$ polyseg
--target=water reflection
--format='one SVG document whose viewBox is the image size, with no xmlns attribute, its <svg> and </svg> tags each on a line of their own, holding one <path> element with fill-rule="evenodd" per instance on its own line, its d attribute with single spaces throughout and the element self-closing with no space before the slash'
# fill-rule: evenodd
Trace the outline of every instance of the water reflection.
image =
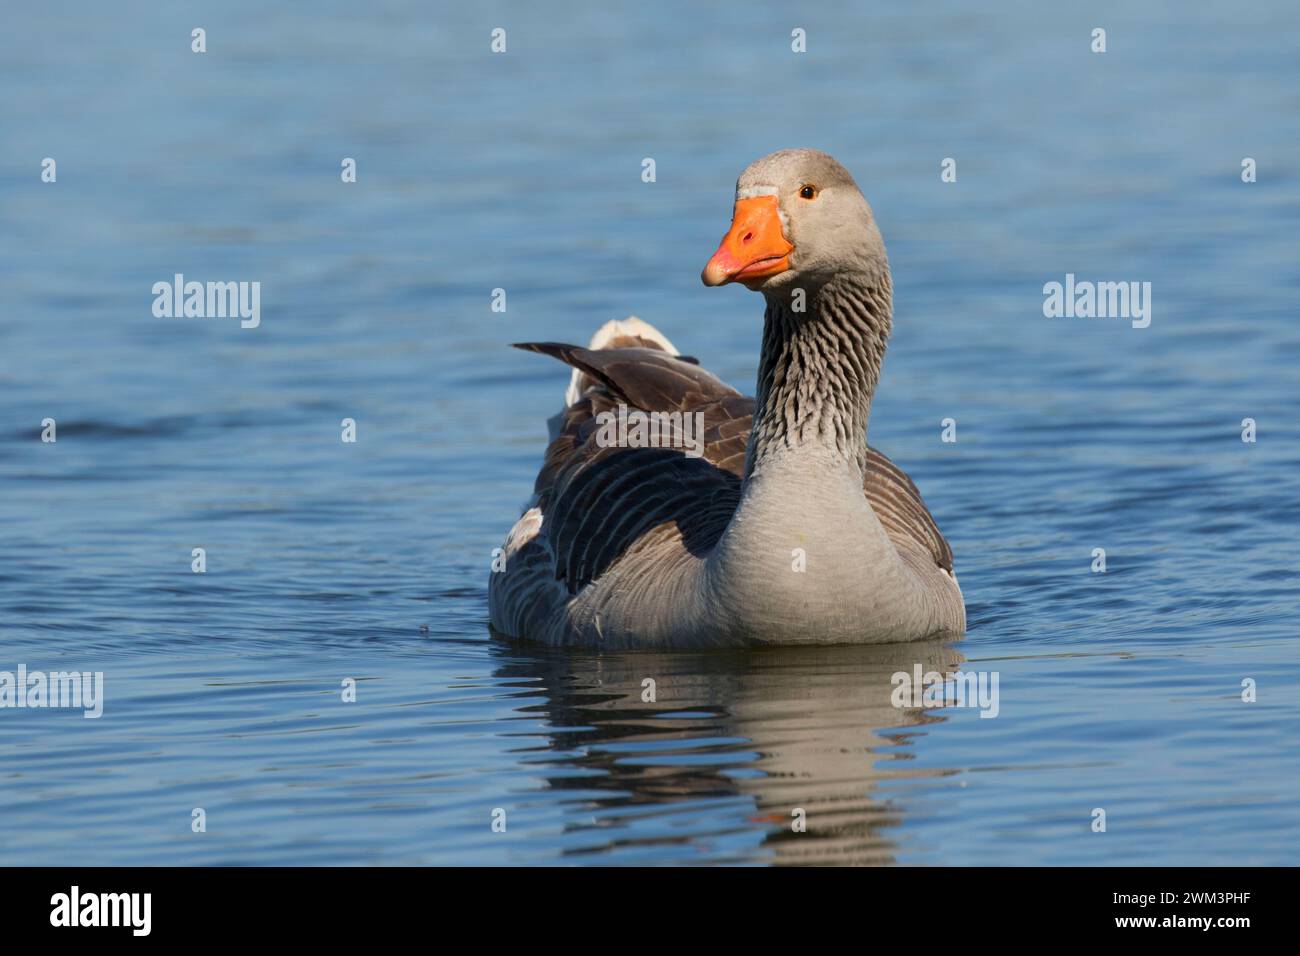
<svg viewBox="0 0 1300 956">
<path fill-rule="evenodd" d="M 694 813 L 714 831 L 758 835 L 746 857 L 782 864 L 886 864 L 894 861 L 895 842 L 889 835 L 907 809 L 879 795 L 881 780 L 944 771 L 907 769 L 926 734 L 897 731 L 942 721 L 938 711 L 893 707 L 891 676 L 921 663 L 924 670 L 952 671 L 964 661 L 956 649 L 939 641 L 875 647 L 774 648 L 714 653 L 598 654 L 554 651 L 516 644 L 497 644 L 497 678 L 536 687 L 539 700 L 519 710 L 545 718 L 546 745 L 522 748 L 522 757 L 540 768 L 551 791 L 573 791 L 565 806 L 565 838 L 582 831 L 609 827 L 609 835 L 586 833 L 584 839 L 565 840 L 572 853 L 606 854 L 616 849 L 698 839 L 707 834 L 671 823 L 671 816 Z M 806 813 L 806 833 L 791 828 L 796 807 Z"/>
</svg>

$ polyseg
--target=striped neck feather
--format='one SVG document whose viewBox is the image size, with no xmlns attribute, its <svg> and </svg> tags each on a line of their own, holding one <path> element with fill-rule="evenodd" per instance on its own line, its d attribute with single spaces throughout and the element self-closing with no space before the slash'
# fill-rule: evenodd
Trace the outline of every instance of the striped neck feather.
<svg viewBox="0 0 1300 956">
<path fill-rule="evenodd" d="M 774 457 L 782 457 L 811 446 L 828 449 L 865 472 L 868 418 L 892 322 L 892 287 L 887 266 L 877 276 L 841 275 L 808 294 L 806 310 L 796 311 L 790 296 L 768 298 L 757 386 L 757 406 L 746 460 L 745 481 Z"/>
</svg>

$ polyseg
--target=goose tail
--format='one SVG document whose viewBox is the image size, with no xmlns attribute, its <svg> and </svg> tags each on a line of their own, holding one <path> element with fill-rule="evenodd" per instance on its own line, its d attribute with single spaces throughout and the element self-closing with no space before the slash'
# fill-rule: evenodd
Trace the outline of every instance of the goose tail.
<svg viewBox="0 0 1300 956">
<path fill-rule="evenodd" d="M 681 354 L 668 338 L 654 326 L 635 316 L 630 316 L 624 319 L 609 320 L 597 330 L 591 339 L 588 348 L 592 350 L 629 347 L 646 347 L 659 348 L 674 356 Z M 564 398 L 566 409 L 578 402 L 591 383 L 583 371 L 574 368 Z"/>
</svg>

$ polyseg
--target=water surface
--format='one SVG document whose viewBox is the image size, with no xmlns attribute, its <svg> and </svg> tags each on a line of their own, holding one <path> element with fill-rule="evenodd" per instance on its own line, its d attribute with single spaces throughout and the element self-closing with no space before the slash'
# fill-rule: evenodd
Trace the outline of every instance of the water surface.
<svg viewBox="0 0 1300 956">
<path fill-rule="evenodd" d="M 752 3 L 745 17 L 677 2 L 567 12 L 527 5 L 313 4 L 309 13 L 240 1 L 221 5 L 20 7 L 9 11 L 0 49 L 4 96 L 0 161 L 0 669 L 104 671 L 105 714 L 0 709 L 0 858 L 9 863 L 584 863 L 1289 864 L 1300 850 L 1296 530 L 1300 514 L 1296 235 L 1300 233 L 1300 72 L 1291 4 L 1100 4 L 1072 13 L 1025 3 L 884 10 L 829 3 L 817 14 Z M 697 274 L 727 225 L 734 177 L 754 157 L 792 144 L 823 147 L 848 164 L 874 206 L 894 265 L 896 326 L 871 424 L 872 440 L 912 474 L 954 547 L 971 629 L 957 644 L 713 654 L 559 654 L 489 639 L 485 598 L 490 557 L 527 497 L 566 377 L 560 365 L 506 347 L 519 339 L 584 341 L 605 319 L 638 313 L 733 384 L 752 390 L 762 305 L 743 289 L 704 290 Z M 1043 318 L 1042 286 L 1067 274 L 1153 283 L 1153 325 Z M 263 323 L 153 317 L 151 285 L 178 272 L 199 280 L 260 280 Z M 1000 712 L 892 707 L 890 675 L 917 665 L 999 673 Z M 487 52 L 494 26 L 508 28 L 508 54 Z M 1089 32 L 1107 27 L 1109 52 L 1089 53 Z M 340 183 L 342 157 L 358 159 L 358 183 Z M 192 27 L 208 30 L 208 53 L 189 52 Z M 794 26 L 808 30 L 808 54 L 789 52 Z M 1258 160 L 1259 182 L 1240 182 L 1242 157 Z M 942 158 L 957 158 L 958 182 L 939 182 Z M 45 156 L 58 160 L 57 184 L 38 179 Z M 507 313 L 489 311 L 491 289 L 507 289 Z M 38 440 L 45 417 L 58 421 L 57 444 Z M 339 441 L 344 417 L 358 422 L 357 444 Z M 207 549 L 207 573 L 190 572 L 194 547 Z M 1258 443 L 1240 441 L 1245 417 L 1258 421 Z M 940 442 L 940 420 L 952 417 L 959 441 Z M 1093 808 L 1107 810 L 1107 833 L 1091 831 Z M 1091 572 L 1093 549 L 1107 550 L 1107 573 Z M 206 810 L 207 833 L 191 832 L 192 809 Z M 1257 681 L 1258 701 L 1241 702 L 1242 679 Z M 656 159 L 656 183 L 641 182 L 643 158 Z"/>
</svg>

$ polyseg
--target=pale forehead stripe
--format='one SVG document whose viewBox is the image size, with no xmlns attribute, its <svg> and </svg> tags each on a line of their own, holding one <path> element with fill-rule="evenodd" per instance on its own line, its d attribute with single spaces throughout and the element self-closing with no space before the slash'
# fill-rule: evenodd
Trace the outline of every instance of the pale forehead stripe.
<svg viewBox="0 0 1300 956">
<path fill-rule="evenodd" d="M 754 198 L 762 196 L 779 196 L 779 190 L 773 186 L 763 185 L 742 187 L 738 185 L 736 191 L 736 201 Z M 788 234 L 790 224 L 785 211 L 778 201 L 778 213 L 782 227 Z"/>
</svg>

